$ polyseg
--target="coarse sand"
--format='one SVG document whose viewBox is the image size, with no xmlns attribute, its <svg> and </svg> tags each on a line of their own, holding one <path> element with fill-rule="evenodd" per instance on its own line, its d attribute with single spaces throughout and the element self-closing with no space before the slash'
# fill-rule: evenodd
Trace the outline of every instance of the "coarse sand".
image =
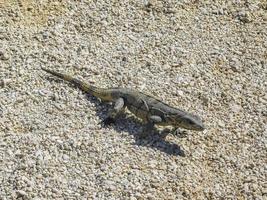
<svg viewBox="0 0 267 200">
<path fill-rule="evenodd" d="M 0 0 L 0 199 L 129 199 L 133 200 L 152 199 L 267 199 L 267 193 L 267 48 L 267 2 L 263 0 L 230 1 L 210 0 L 119 0 L 78 1 L 22 0 L 18 1 Z M 83 93 L 73 86 L 42 71 L 41 67 L 47 68 L 72 75 L 100 87 L 124 87 L 133 88 L 154 96 L 171 105 L 198 115 L 203 119 L 207 128 L 202 132 L 187 131 L 184 137 L 169 134 L 165 140 L 152 135 L 146 139 L 137 139 L 144 125 L 128 112 L 122 115 L 113 126 L 102 126 L 101 121 L 106 115 L 111 106 Z"/>
</svg>

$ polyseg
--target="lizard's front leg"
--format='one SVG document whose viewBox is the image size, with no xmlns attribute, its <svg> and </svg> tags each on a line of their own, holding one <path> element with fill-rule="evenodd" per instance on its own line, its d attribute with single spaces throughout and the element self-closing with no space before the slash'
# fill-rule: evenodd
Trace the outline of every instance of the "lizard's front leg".
<svg viewBox="0 0 267 200">
<path fill-rule="evenodd" d="M 116 117 L 118 116 L 120 112 L 124 110 L 125 106 L 125 104 L 123 98 L 120 98 L 116 100 L 114 106 L 114 108 L 109 111 L 108 116 L 108 117 L 103 120 L 103 123 L 106 125 L 108 125 L 115 122 Z"/>
<path fill-rule="evenodd" d="M 168 134 L 171 134 L 177 136 L 181 138 L 186 136 L 186 132 L 184 131 L 179 130 L 181 129 L 174 127 L 176 128 L 171 129 L 167 128 L 161 131 L 161 136 L 162 138 L 166 138 Z"/>
<path fill-rule="evenodd" d="M 181 138 L 185 137 L 187 134 L 188 133 L 184 130 L 180 130 L 179 128 L 173 128 L 173 130 L 171 130 L 171 134 L 172 134 Z"/>
</svg>

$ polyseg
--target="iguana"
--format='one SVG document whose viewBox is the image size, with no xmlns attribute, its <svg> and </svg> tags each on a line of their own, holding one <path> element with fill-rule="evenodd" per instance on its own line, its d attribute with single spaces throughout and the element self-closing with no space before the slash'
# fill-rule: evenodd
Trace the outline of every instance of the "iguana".
<svg viewBox="0 0 267 200">
<path fill-rule="evenodd" d="M 186 112 L 176 108 L 172 107 L 153 97 L 132 89 L 122 88 L 99 88 L 79 80 L 69 75 L 53 71 L 48 69 L 43 68 L 41 69 L 53 75 L 71 83 L 78 87 L 83 91 L 92 95 L 104 101 L 114 102 L 114 108 L 110 110 L 107 118 L 103 121 L 107 124 L 114 122 L 114 121 L 119 114 L 121 112 L 126 108 L 131 112 L 137 117 L 143 120 L 147 125 L 141 135 L 145 138 L 152 129 L 153 129 L 154 125 L 166 126 L 170 125 L 174 127 L 175 129 L 179 127 L 186 129 L 198 131 L 202 131 L 205 129 L 203 124 L 199 117 Z"/>
</svg>

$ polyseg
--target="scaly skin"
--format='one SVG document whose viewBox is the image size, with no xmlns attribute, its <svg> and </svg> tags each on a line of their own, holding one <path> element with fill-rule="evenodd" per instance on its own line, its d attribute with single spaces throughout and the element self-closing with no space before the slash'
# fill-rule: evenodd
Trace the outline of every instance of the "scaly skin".
<svg viewBox="0 0 267 200">
<path fill-rule="evenodd" d="M 90 94 L 104 101 L 114 102 L 114 109 L 111 110 L 108 117 L 105 122 L 107 122 L 116 118 L 119 113 L 126 107 L 137 117 L 140 118 L 147 123 L 147 127 L 145 132 L 148 132 L 155 125 L 167 126 L 170 125 L 176 128 L 180 127 L 191 130 L 200 131 L 204 131 L 204 126 L 200 118 L 196 116 L 176 108 L 170 106 L 155 98 L 137 91 L 131 89 L 121 88 L 107 88 L 109 89 L 100 88 L 90 85 L 68 75 L 59 73 L 48 69 L 43 68 L 41 69 L 45 71 L 64 80 L 74 84 L 75 85 L 85 92 Z M 146 135 L 148 133 L 143 133 Z"/>
</svg>

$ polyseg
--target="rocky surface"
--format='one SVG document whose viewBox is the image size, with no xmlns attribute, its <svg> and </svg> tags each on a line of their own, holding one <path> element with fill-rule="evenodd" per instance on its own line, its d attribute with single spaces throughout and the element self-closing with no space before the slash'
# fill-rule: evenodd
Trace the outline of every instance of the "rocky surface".
<svg viewBox="0 0 267 200">
<path fill-rule="evenodd" d="M 86 199 L 263 199 L 267 197 L 266 177 L 267 171 L 266 95 L 267 79 L 267 4 L 265 0 L 228 1 L 169 0 L 165 1 L 150 0 L 126 1 L 43 1 L 27 0 L 13 1 L 5 0 L 0 3 L 0 199 Z M 207 129 L 203 132 L 187 131 L 187 136 L 182 138 L 170 134 L 166 140 L 151 137 L 143 140 L 136 139 L 143 125 L 128 113 L 121 117 L 116 124 L 109 127 L 101 127 L 101 122 L 110 106 L 101 103 L 71 86 L 40 71 L 41 66 L 71 74 L 102 87 L 120 86 L 134 88 L 155 96 L 172 105 L 201 116 L 205 121 Z"/>
</svg>

